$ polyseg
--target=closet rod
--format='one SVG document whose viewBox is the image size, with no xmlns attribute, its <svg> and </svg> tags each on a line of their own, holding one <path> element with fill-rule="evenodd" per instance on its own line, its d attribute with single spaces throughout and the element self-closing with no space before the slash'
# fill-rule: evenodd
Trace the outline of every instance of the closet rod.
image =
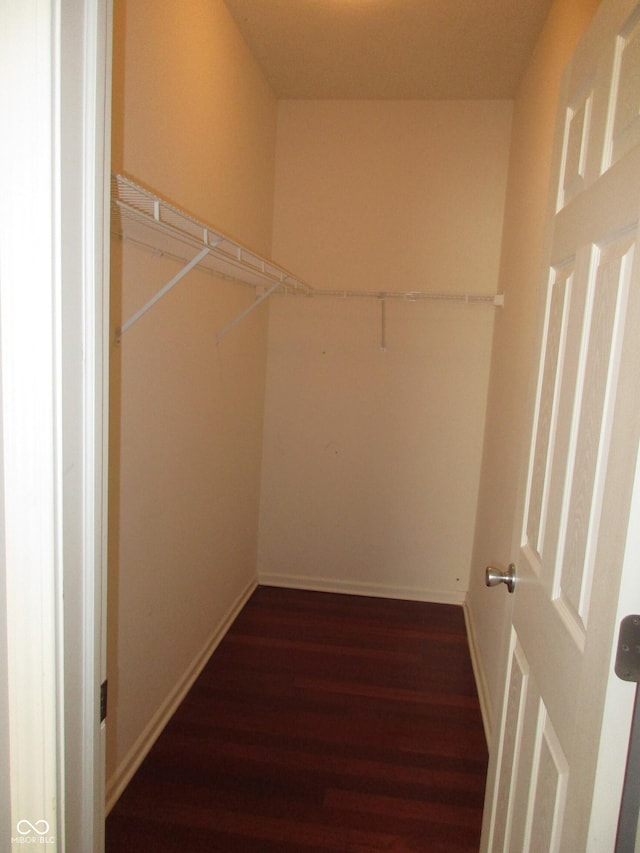
<svg viewBox="0 0 640 853">
<path fill-rule="evenodd" d="M 112 175 L 112 202 L 115 209 L 120 214 L 123 236 L 125 220 L 131 220 L 150 227 L 153 232 L 200 250 L 194 258 L 144 306 L 125 323 L 118 332 L 119 337 L 194 267 L 201 264 L 215 273 L 255 287 L 267 287 L 267 291 L 216 336 L 218 341 L 265 299 L 272 294 L 338 297 L 342 298 L 397 299 L 413 302 L 430 300 L 499 306 L 504 304 L 504 295 L 470 293 L 419 291 L 386 291 L 340 290 L 313 287 L 290 273 L 277 264 L 257 254 L 228 236 L 197 219 L 122 175 Z M 158 245 L 149 247 L 162 251 Z"/>
<path fill-rule="evenodd" d="M 427 301 L 444 301 L 471 304 L 487 304 L 502 308 L 504 304 L 504 294 L 476 294 L 449 292 L 448 293 L 431 291 L 381 291 L 359 290 L 335 290 L 314 288 L 312 292 L 304 295 L 319 297 L 323 296 L 346 299 L 351 298 L 387 300 L 392 299 L 410 302 Z M 284 289 L 280 291 L 279 295 L 288 295 L 285 284 Z"/>
<path fill-rule="evenodd" d="M 285 277 L 279 287 L 272 289 L 272 296 L 325 296 L 342 299 L 390 299 L 410 302 L 427 301 L 438 301 L 461 302 L 471 304 L 488 304 L 498 307 L 504 307 L 504 294 L 489 294 L 441 293 L 433 291 L 382 291 L 314 288 L 309 285 L 309 291 L 302 291 L 289 285 Z M 158 254 L 185 265 L 189 261 L 185 253 L 181 254 L 158 248 L 152 241 L 138 239 L 125 235 L 114 229 L 111 234 L 117 238 L 141 247 L 154 254 Z M 247 282 L 236 274 L 218 272 L 209 265 L 204 265 L 204 271 L 212 275 L 218 275 L 223 278 L 241 285 L 256 288 L 255 284 Z"/>
</svg>

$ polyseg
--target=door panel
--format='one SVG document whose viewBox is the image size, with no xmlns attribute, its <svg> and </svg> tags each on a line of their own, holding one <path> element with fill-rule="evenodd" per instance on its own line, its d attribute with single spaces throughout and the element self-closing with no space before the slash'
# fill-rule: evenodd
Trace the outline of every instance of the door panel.
<svg viewBox="0 0 640 853">
<path fill-rule="evenodd" d="M 504 735 L 499 778 L 500 782 L 496 806 L 496 827 L 491 846 L 492 853 L 507 853 L 528 849 L 546 851 L 557 850 L 563 820 L 568 776 L 568 763 L 541 697 L 523 650 L 514 633 L 504 725 Z"/>
<path fill-rule="evenodd" d="M 529 667 L 515 636 L 512 634 L 511 653 L 501 748 L 499 781 L 495 807 L 498 814 L 492 850 L 499 851 L 509 850 L 509 846 L 516 791 L 515 781 L 517 777 L 518 761 L 522 752 L 522 742 L 529 675 Z"/>
<path fill-rule="evenodd" d="M 567 111 L 565 129 L 562 171 L 562 176 L 560 184 L 559 207 L 565 206 L 584 189 L 586 170 L 588 145 L 590 138 L 591 122 L 593 99 L 593 86 L 592 81 L 588 80 L 583 90 L 576 95 L 575 99 Z"/>
<path fill-rule="evenodd" d="M 536 746 L 534 777 L 536 781 L 531 820 L 526 841 L 527 849 L 541 853 L 551 853 L 560 849 L 560 840 L 565 808 L 568 773 L 568 763 L 552 724 L 542 704 L 539 717 L 540 723 L 538 730 L 539 734 Z"/>
<path fill-rule="evenodd" d="M 615 60 L 613 84 L 615 94 L 613 100 L 615 106 L 605 148 L 610 154 L 607 165 L 617 162 L 621 157 L 640 142 L 640 78 L 638 70 L 640 66 L 640 16 L 636 13 L 630 17 L 627 24 L 622 30 L 616 42 Z"/>
<path fill-rule="evenodd" d="M 640 266 L 638 256 L 640 198 L 640 3 L 636 0 L 604 0 L 567 73 L 557 127 L 555 186 L 549 233 L 549 259 L 540 336 L 538 376 L 517 568 L 510 655 L 500 731 L 490 757 L 496 764 L 494 789 L 487 800 L 492 812 L 483 832 L 483 851 L 586 851 L 593 828 L 590 822 L 611 653 L 615 642 L 615 622 L 640 436 Z M 616 791 L 606 812 L 608 837 L 614 832 L 620 793 Z"/>
<path fill-rule="evenodd" d="M 588 617 L 597 538 L 613 407 L 628 290 L 633 246 L 629 234 L 602 249 L 592 246 L 585 317 L 585 323 L 573 422 L 576 434 L 570 452 L 570 478 L 564 485 L 566 511 L 562 514 L 560 541 L 557 553 L 562 555 L 562 560 L 549 562 L 549 570 L 555 577 L 554 592 L 568 626 L 583 648 Z M 555 483 L 555 487 L 561 494 L 563 483 Z"/>
<path fill-rule="evenodd" d="M 527 539 L 536 553 L 541 554 L 548 518 L 549 487 L 547 474 L 548 462 L 554 452 L 552 442 L 556 437 L 556 424 L 558 416 L 558 372 L 563 366 L 565 355 L 567 321 L 573 283 L 574 263 L 568 263 L 552 272 L 546 328 L 546 340 L 543 348 L 544 362 L 541 372 L 542 382 L 540 392 L 536 431 L 536 442 L 537 452 L 534 459 L 527 512 Z"/>
</svg>

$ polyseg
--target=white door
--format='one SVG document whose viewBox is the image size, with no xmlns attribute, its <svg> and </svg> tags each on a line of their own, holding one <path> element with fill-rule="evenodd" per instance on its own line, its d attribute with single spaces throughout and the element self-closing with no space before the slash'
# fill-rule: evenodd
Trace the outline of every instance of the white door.
<svg viewBox="0 0 640 853">
<path fill-rule="evenodd" d="M 619 613 L 634 603 L 620 594 L 638 572 L 637 520 L 636 469 L 640 432 L 640 1 L 604 0 L 565 75 L 556 135 L 556 166 L 549 217 L 549 261 L 528 472 L 516 564 L 517 577 L 503 709 L 492 750 L 482 843 L 482 851 L 564 851 L 612 851 L 628 727 L 616 728 L 616 720 L 629 720 L 633 687 L 618 695 L 611 667 Z M 617 763 L 611 775 L 611 756 Z"/>
</svg>

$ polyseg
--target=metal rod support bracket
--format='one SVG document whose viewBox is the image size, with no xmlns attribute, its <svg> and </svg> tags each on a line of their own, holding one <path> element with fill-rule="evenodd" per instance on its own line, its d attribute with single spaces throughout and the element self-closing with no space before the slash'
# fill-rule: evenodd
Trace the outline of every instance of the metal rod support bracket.
<svg viewBox="0 0 640 853">
<path fill-rule="evenodd" d="M 228 325 L 218 333 L 216 335 L 216 342 L 219 343 L 221 339 L 225 336 L 239 323 L 248 315 L 253 311 L 277 289 L 281 286 L 282 282 L 278 282 L 270 288 L 256 299 L 252 304 L 245 309 Z"/>
<path fill-rule="evenodd" d="M 209 253 L 210 249 L 208 247 L 203 249 L 188 263 L 165 285 L 146 303 L 120 327 L 116 334 L 116 340 L 119 340 L 125 332 L 165 295 L 187 274 L 205 258 Z"/>
</svg>

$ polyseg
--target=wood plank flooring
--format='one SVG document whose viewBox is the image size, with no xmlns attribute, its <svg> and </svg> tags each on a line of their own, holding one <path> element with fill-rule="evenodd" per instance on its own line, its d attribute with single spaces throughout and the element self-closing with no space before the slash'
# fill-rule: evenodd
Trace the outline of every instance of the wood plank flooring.
<svg viewBox="0 0 640 853">
<path fill-rule="evenodd" d="M 488 756 L 460 607 L 261 587 L 255 592 L 107 819 L 106 853 L 129 851 L 251 853 L 410 851 L 478 851 Z"/>
</svg>

